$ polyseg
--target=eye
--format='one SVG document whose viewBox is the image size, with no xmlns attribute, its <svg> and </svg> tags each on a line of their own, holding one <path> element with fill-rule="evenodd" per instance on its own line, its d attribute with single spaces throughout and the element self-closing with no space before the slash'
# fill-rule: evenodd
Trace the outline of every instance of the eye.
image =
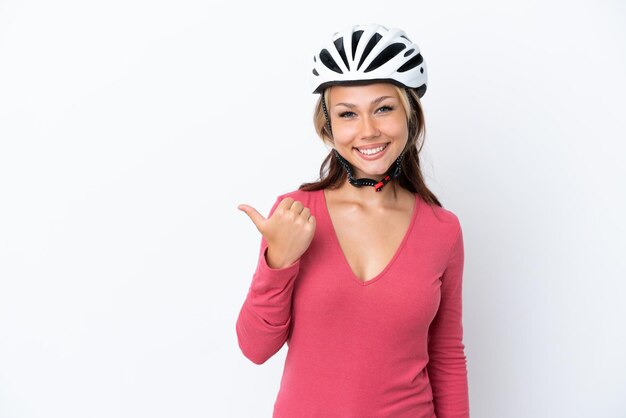
<svg viewBox="0 0 626 418">
<path fill-rule="evenodd" d="M 350 111 L 346 111 L 341 113 L 338 115 L 342 118 L 349 118 L 354 116 L 355 114 L 355 113 Z"/>
<path fill-rule="evenodd" d="M 377 110 L 378 112 L 385 113 L 390 111 L 394 109 L 394 107 L 387 105 L 383 105 L 385 106 L 382 106 Z"/>
</svg>

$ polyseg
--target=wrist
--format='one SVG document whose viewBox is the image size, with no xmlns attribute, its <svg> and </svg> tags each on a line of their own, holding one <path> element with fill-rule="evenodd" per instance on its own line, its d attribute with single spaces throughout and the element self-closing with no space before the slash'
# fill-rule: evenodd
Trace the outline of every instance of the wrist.
<svg viewBox="0 0 626 418">
<path fill-rule="evenodd" d="M 276 254 L 269 246 L 265 253 L 266 262 L 269 267 L 273 269 L 282 269 L 289 266 L 293 263 Z"/>
</svg>

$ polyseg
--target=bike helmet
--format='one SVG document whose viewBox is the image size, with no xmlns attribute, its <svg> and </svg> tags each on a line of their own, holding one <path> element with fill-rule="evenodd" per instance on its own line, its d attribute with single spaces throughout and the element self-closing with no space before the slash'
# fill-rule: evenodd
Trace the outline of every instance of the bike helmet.
<svg viewBox="0 0 626 418">
<path fill-rule="evenodd" d="M 358 25 L 334 34 L 328 42 L 314 55 L 311 82 L 313 93 L 322 93 L 327 86 L 338 84 L 348 85 L 366 82 L 387 81 L 394 83 L 402 87 L 416 89 L 420 99 L 425 94 L 427 83 L 427 69 L 419 48 L 416 44 L 409 40 L 404 31 L 396 28 L 388 29 L 382 25 L 370 24 L 368 25 Z"/>
<path fill-rule="evenodd" d="M 334 34 L 328 42 L 314 55 L 311 82 L 314 94 L 320 94 L 328 131 L 332 136 L 332 130 L 323 94 L 325 88 L 334 85 L 344 85 L 365 84 L 375 82 L 390 82 L 406 89 L 415 89 L 419 98 L 424 96 L 427 86 L 427 73 L 426 66 L 418 46 L 408 39 L 404 31 L 396 28 L 389 29 L 384 26 L 376 24 L 354 26 Z M 387 183 L 401 175 L 401 162 L 405 151 L 403 151 L 380 181 L 367 178 L 354 179 L 353 174 L 353 166 L 333 148 L 334 155 L 347 172 L 349 181 L 354 187 L 373 186 L 378 193 Z"/>
</svg>

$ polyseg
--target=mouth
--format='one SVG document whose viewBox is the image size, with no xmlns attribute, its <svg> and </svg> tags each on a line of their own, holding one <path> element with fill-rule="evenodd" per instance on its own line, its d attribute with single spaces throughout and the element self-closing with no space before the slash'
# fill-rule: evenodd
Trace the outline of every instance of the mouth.
<svg viewBox="0 0 626 418">
<path fill-rule="evenodd" d="M 387 148 L 390 143 L 385 143 L 383 144 L 375 144 L 370 146 L 364 147 L 354 147 L 354 149 L 358 151 L 359 155 L 365 157 L 370 157 L 365 159 L 371 159 L 371 157 L 377 157 L 383 154 Z"/>
</svg>

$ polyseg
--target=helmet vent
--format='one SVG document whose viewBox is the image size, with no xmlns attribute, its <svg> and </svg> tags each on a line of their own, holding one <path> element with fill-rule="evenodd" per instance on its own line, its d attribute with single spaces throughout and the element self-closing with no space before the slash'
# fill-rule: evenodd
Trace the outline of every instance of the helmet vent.
<svg viewBox="0 0 626 418">
<path fill-rule="evenodd" d="M 333 71 L 338 73 L 343 74 L 343 73 L 335 61 L 332 57 L 327 49 L 323 49 L 320 53 L 320 59 L 323 64 L 328 68 Z"/>
<path fill-rule="evenodd" d="M 385 64 L 399 53 L 407 47 L 401 43 L 394 43 L 386 47 L 383 51 L 382 50 L 370 64 L 365 71 L 366 73 L 376 69 Z"/>
<path fill-rule="evenodd" d="M 354 61 L 358 43 L 364 31 L 362 30 L 358 30 L 360 31 L 355 31 L 352 35 L 352 58 Z"/>
<path fill-rule="evenodd" d="M 343 38 L 341 37 L 334 41 L 335 46 L 341 57 L 346 67 L 346 68 L 350 69 L 343 42 Z"/>
<path fill-rule="evenodd" d="M 413 48 L 412 48 L 410 49 L 404 53 L 404 57 L 407 57 L 408 56 L 416 50 Z"/>
<path fill-rule="evenodd" d="M 359 70 L 362 64 L 376 44 L 382 39 L 382 35 L 375 33 L 369 41 L 364 50 L 356 70 Z"/>
<path fill-rule="evenodd" d="M 315 76 L 319 76 L 319 74 L 316 69 L 313 69 L 312 72 Z"/>
<path fill-rule="evenodd" d="M 421 54 L 417 54 L 416 56 L 412 58 L 400 67 L 397 71 L 400 72 L 405 72 L 420 65 L 423 61 L 423 58 Z"/>
</svg>

